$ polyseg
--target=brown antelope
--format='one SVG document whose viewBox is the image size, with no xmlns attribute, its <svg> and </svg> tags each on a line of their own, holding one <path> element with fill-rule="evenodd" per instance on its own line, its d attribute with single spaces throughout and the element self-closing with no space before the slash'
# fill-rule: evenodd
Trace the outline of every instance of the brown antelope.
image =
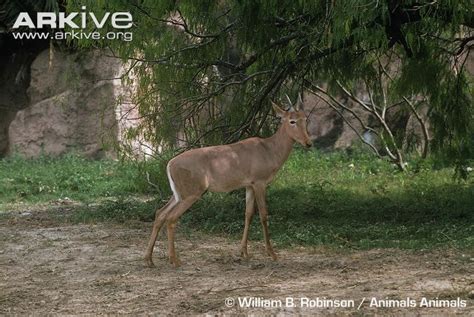
<svg viewBox="0 0 474 317">
<path fill-rule="evenodd" d="M 295 141 L 307 147 L 312 145 L 306 129 L 306 117 L 303 111 L 295 110 L 292 106 L 289 111 L 283 110 L 272 101 L 273 109 L 281 119 L 281 124 L 277 132 L 269 138 L 252 137 L 232 144 L 193 149 L 180 154 L 169 161 L 167 168 L 167 174 L 173 195 L 166 205 L 157 211 L 151 235 L 145 255 L 145 261 L 148 266 L 153 267 L 152 254 L 157 236 L 165 222 L 167 226 L 169 262 L 177 268 L 181 263 L 176 255 L 174 241 L 176 224 L 180 216 L 196 202 L 206 191 L 219 192 L 227 192 L 246 187 L 246 197 L 245 225 L 241 245 L 241 255 L 248 259 L 247 242 L 250 224 L 255 211 L 255 201 L 257 205 L 263 230 L 266 251 L 275 261 L 277 257 L 270 242 L 267 217 L 266 194 L 266 188 L 288 157 Z M 296 106 L 302 106 L 301 96 Z"/>
</svg>

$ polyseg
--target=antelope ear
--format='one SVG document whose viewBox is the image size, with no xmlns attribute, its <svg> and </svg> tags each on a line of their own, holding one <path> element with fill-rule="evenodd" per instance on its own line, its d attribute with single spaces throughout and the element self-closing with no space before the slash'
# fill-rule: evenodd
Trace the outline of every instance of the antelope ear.
<svg viewBox="0 0 474 317">
<path fill-rule="evenodd" d="M 271 102 L 271 103 L 276 115 L 277 116 L 281 118 L 285 116 L 286 112 L 286 111 L 280 108 L 277 104 L 272 101 Z"/>
</svg>

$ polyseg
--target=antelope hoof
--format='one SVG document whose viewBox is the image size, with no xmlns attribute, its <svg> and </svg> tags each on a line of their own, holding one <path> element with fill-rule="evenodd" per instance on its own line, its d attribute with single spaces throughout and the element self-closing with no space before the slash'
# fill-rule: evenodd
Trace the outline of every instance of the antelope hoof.
<svg viewBox="0 0 474 317">
<path fill-rule="evenodd" d="M 273 261 L 277 261 L 278 259 L 278 258 L 274 251 L 273 250 L 269 250 L 268 252 L 267 250 L 268 255 L 272 258 Z"/>
<path fill-rule="evenodd" d="M 155 266 L 151 258 L 152 257 L 145 257 L 145 265 L 150 268 L 156 267 Z"/>
<path fill-rule="evenodd" d="M 181 262 L 178 258 L 174 258 L 170 257 L 169 260 L 170 264 L 173 265 L 174 268 L 179 268 L 181 266 Z"/>
<path fill-rule="evenodd" d="M 248 249 L 242 249 L 241 252 L 241 257 L 245 259 L 246 260 L 250 259 L 249 258 L 249 256 L 247 250 Z"/>
</svg>

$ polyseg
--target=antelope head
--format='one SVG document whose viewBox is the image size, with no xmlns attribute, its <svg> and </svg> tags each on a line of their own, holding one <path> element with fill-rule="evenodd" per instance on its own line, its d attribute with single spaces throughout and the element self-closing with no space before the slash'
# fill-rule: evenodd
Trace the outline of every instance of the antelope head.
<svg viewBox="0 0 474 317">
<path fill-rule="evenodd" d="M 308 134 L 307 129 L 307 119 L 305 114 L 303 110 L 302 111 L 303 105 L 301 95 L 299 95 L 298 100 L 295 106 L 292 105 L 291 100 L 287 97 L 290 103 L 290 107 L 288 111 L 284 110 L 272 101 L 272 105 L 275 112 L 277 116 L 281 118 L 282 128 L 289 137 L 293 140 L 308 148 L 312 146 L 312 142 Z"/>
</svg>

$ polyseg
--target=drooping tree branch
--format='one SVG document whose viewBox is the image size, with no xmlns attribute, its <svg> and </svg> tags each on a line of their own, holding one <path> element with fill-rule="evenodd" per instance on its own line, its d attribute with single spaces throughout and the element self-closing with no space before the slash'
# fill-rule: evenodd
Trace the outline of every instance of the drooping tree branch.
<svg viewBox="0 0 474 317">
<path fill-rule="evenodd" d="M 398 55 L 399 59 L 415 61 L 427 54 L 419 48 L 430 50 L 431 46 L 420 45 L 411 47 L 414 38 L 423 43 L 430 41 L 439 56 L 446 57 L 461 48 L 469 47 L 470 32 L 461 34 L 466 39 L 453 42 L 452 28 L 438 28 L 430 30 L 427 26 L 430 21 L 436 26 L 442 21 L 452 20 L 449 25 L 460 22 L 468 24 L 470 14 L 459 14 L 464 6 L 446 5 L 452 12 L 451 17 L 438 1 L 405 2 L 394 0 L 383 2 L 364 3 L 353 14 L 341 9 L 342 4 L 334 1 L 325 1 L 311 10 L 296 3 L 289 13 L 264 8 L 259 1 L 254 3 L 227 2 L 211 7 L 204 13 L 198 5 L 178 2 L 155 10 L 150 3 L 146 9 L 141 3 L 135 6 L 134 18 L 138 16 L 137 26 L 141 17 L 146 25 L 155 25 L 154 38 L 149 38 L 146 34 L 142 36 L 146 41 L 137 41 L 135 50 L 123 50 L 134 58 L 148 64 L 142 69 L 147 87 L 140 92 L 145 95 L 149 89 L 155 91 L 164 107 L 153 106 L 153 98 L 144 98 L 147 104 L 140 110 L 152 117 L 150 126 L 167 123 L 159 120 L 169 120 L 171 113 L 183 120 L 181 125 L 189 138 L 211 142 L 217 125 L 223 130 L 221 142 L 231 142 L 247 135 L 266 132 L 266 119 L 271 111 L 268 100 L 298 87 L 307 79 L 311 82 L 338 79 L 342 94 L 354 101 L 357 106 L 373 116 L 381 127 L 376 129 L 364 123 L 368 131 L 376 132 L 387 146 L 385 151 L 392 159 L 400 156 L 393 146 L 399 135 L 385 131 L 383 121 L 391 120 L 389 111 L 406 104 L 401 95 L 392 98 L 394 94 L 381 80 L 374 87 L 362 87 L 370 100 L 361 100 L 345 83 L 357 80 L 363 84 L 365 76 L 361 71 L 370 61 L 372 51 L 381 56 L 388 51 Z M 343 70 L 347 62 L 347 69 L 355 72 L 346 78 L 333 69 Z M 342 114 L 351 114 L 326 95 L 326 100 L 336 106 Z M 344 31 L 337 22 L 342 20 L 349 21 Z M 448 45 L 435 37 L 445 38 L 451 41 Z M 201 138 L 199 134 L 211 135 L 210 139 Z M 406 59 L 412 53 L 416 56 L 412 59 Z M 439 50 L 444 46 L 448 47 L 447 51 Z M 225 105 L 218 105 L 218 100 Z M 406 96 L 412 102 L 411 96 Z"/>
<path fill-rule="evenodd" d="M 346 110 L 351 113 L 354 118 L 358 121 L 365 130 L 374 130 L 365 125 L 359 115 L 339 101 L 331 95 L 327 94 L 327 92 L 320 87 L 310 83 L 307 84 L 306 90 L 314 95 L 318 97 L 322 100 L 333 109 L 356 134 L 361 142 L 362 142 L 371 148 L 374 153 L 380 158 L 384 158 L 383 157 L 375 146 L 371 143 L 367 141 L 359 131 L 343 113 L 340 109 Z M 308 87 L 314 87 L 314 90 Z"/>
</svg>

